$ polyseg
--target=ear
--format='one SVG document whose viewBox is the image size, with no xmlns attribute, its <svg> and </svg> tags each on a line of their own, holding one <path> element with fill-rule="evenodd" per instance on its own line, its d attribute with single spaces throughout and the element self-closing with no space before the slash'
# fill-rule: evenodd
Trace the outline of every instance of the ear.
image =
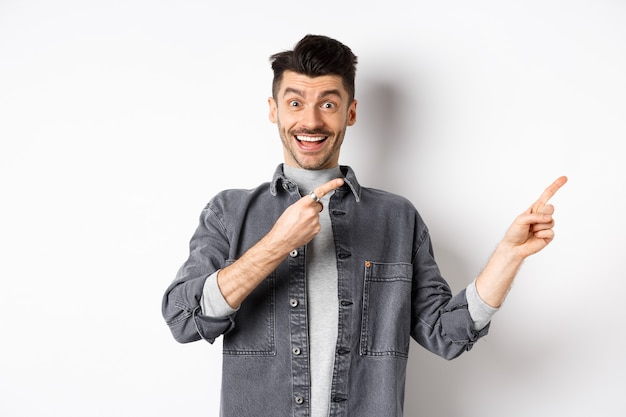
<svg viewBox="0 0 626 417">
<path fill-rule="evenodd" d="M 357 101 L 358 100 L 354 100 L 351 104 L 348 109 L 347 118 L 347 126 L 351 126 L 355 124 L 357 119 L 356 115 Z"/>
<path fill-rule="evenodd" d="M 277 106 L 276 102 L 273 97 L 269 97 L 268 99 L 269 111 L 269 120 L 273 123 L 277 123 Z"/>
</svg>

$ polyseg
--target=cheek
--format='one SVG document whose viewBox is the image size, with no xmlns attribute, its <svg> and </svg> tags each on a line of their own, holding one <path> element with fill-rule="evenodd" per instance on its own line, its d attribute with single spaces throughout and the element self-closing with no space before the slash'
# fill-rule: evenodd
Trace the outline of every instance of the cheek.
<svg viewBox="0 0 626 417">
<path fill-rule="evenodd" d="M 350 119 L 349 117 L 345 117 L 345 115 L 335 115 L 331 119 L 327 119 L 325 124 L 336 132 L 340 132 L 344 130 L 348 126 L 350 126 Z"/>
<path fill-rule="evenodd" d="M 292 115 L 289 114 L 289 112 L 279 112 L 281 113 L 277 113 L 277 118 L 276 116 L 277 123 L 283 127 L 284 129 L 288 130 L 294 127 L 298 124 L 298 119 Z"/>
</svg>

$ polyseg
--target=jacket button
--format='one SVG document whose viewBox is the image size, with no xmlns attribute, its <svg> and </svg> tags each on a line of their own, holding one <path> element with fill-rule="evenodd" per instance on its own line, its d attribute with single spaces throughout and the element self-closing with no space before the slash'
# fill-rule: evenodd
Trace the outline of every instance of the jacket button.
<svg viewBox="0 0 626 417">
<path fill-rule="evenodd" d="M 294 399 L 295 403 L 300 405 L 300 403 L 301 405 L 304 401 L 303 397 L 299 396 L 296 396 Z"/>
<path fill-rule="evenodd" d="M 298 255 L 298 251 L 294 249 L 294 250 L 291 251 L 289 255 L 292 257 L 297 257 Z"/>
<path fill-rule="evenodd" d="M 299 348 L 295 347 L 292 350 L 293 354 L 295 355 L 299 355 L 301 354 L 301 350 Z"/>
<path fill-rule="evenodd" d="M 290 306 L 292 307 L 296 307 L 300 304 L 299 303 L 297 299 L 291 299 L 290 302 Z"/>
</svg>

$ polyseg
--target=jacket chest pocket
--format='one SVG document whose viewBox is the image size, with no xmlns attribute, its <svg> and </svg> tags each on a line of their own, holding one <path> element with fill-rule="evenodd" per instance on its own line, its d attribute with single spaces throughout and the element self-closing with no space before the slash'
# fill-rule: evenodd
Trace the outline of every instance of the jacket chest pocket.
<svg viewBox="0 0 626 417">
<path fill-rule="evenodd" d="M 276 354 L 275 345 L 275 273 L 272 273 L 249 295 L 236 313 L 235 322 L 235 328 L 224 336 L 223 347 L 223 354 L 229 355 L 271 356 Z"/>
<path fill-rule="evenodd" d="M 382 263 L 367 261 L 365 265 L 362 323 L 360 337 L 360 354 L 371 356 L 393 356 L 408 357 L 410 338 L 411 309 L 412 265 L 407 263 Z"/>
</svg>

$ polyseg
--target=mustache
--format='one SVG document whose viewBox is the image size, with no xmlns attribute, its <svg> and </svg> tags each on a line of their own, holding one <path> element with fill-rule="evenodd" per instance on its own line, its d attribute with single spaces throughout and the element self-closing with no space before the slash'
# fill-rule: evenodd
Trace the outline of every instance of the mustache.
<svg viewBox="0 0 626 417">
<path fill-rule="evenodd" d="M 325 131 L 321 129 L 302 129 L 298 130 L 294 130 L 290 132 L 293 136 L 302 135 L 309 135 L 314 136 L 312 135 L 325 136 L 331 136 L 332 134 L 331 132 Z"/>
</svg>

